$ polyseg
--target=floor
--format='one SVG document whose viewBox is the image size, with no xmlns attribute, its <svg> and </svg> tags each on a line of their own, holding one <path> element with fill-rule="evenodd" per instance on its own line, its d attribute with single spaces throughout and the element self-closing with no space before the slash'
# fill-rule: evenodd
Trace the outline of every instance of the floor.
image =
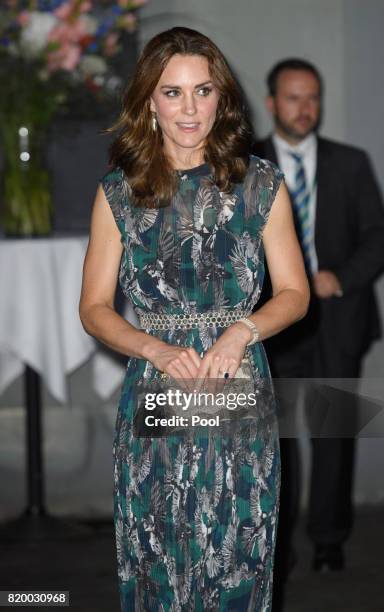
<svg viewBox="0 0 384 612">
<path fill-rule="evenodd" d="M 115 570 L 115 556 L 113 527 L 110 521 L 78 525 L 59 521 L 48 522 L 31 519 L 18 524 L 12 531 L 10 524 L 0 530 L 1 551 L 0 562 L 0 590 L 24 589 L 49 590 L 66 590 L 70 592 L 70 609 L 77 612 L 119 612 L 119 603 Z M 347 567 L 344 572 L 315 574 L 310 569 L 312 549 L 303 531 L 303 520 L 299 524 L 296 534 L 296 548 L 298 555 L 298 562 L 292 573 L 287 587 L 285 612 L 382 612 L 384 608 L 382 590 L 384 564 L 382 558 L 384 547 L 384 507 L 362 507 L 357 513 L 354 532 L 346 547 Z M 25 536 L 25 528 L 30 535 L 27 544 Z"/>
</svg>

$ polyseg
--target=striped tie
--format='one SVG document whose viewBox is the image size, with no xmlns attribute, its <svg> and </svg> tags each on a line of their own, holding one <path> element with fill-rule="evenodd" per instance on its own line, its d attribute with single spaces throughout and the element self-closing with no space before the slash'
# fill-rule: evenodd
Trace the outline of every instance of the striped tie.
<svg viewBox="0 0 384 612">
<path fill-rule="evenodd" d="M 305 264 L 308 274 L 311 270 L 311 258 L 310 254 L 311 246 L 311 228 L 309 218 L 309 203 L 311 194 L 308 188 L 302 158 L 298 153 L 289 152 L 295 162 L 295 185 L 290 194 L 292 200 L 296 229 L 301 245 Z"/>
</svg>

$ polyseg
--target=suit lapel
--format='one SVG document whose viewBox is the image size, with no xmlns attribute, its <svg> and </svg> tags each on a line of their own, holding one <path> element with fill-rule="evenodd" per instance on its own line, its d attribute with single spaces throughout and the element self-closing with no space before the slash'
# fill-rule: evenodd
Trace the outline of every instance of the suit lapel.
<svg viewBox="0 0 384 612">
<path fill-rule="evenodd" d="M 278 165 L 278 161 L 276 151 L 271 137 L 268 137 L 264 142 L 263 149 L 265 152 L 265 158 L 271 161 L 275 164 Z"/>
<path fill-rule="evenodd" d="M 329 221 L 332 219 L 332 210 L 330 210 L 331 204 L 333 200 L 332 195 L 332 190 L 331 173 L 332 169 L 331 158 L 331 153 L 328 149 L 327 142 L 318 137 L 317 162 L 316 176 L 317 180 L 316 214 L 315 225 L 315 245 L 320 270 L 323 266 L 322 262 L 327 259 L 326 254 Z"/>
<path fill-rule="evenodd" d="M 323 262 L 327 261 L 326 251 L 327 247 L 328 227 L 330 219 L 332 219 L 332 203 L 334 200 L 332 193 L 332 152 L 326 140 L 318 136 L 317 161 L 316 175 L 317 183 L 316 213 L 315 228 L 315 246 L 320 270 L 323 266 Z M 277 154 L 270 135 L 263 143 L 263 153 L 267 159 L 278 165 Z"/>
</svg>

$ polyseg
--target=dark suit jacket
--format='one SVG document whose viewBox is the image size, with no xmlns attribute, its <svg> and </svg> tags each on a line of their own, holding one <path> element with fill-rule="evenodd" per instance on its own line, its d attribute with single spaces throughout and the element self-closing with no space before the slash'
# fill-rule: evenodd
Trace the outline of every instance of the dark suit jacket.
<svg viewBox="0 0 384 612">
<path fill-rule="evenodd" d="M 294 359 L 299 347 L 311 337 L 320 337 L 330 350 L 359 357 L 367 350 L 372 340 L 379 337 L 381 333 L 378 310 L 372 284 L 384 267 L 384 213 L 380 192 L 367 155 L 364 151 L 319 137 L 317 160 L 317 193 L 315 235 L 315 245 L 320 269 L 331 270 L 337 275 L 344 293 L 343 297 L 320 299 L 312 295 L 308 313 L 305 318 L 266 342 L 267 352 L 277 359 L 281 356 Z M 277 158 L 271 137 L 255 144 L 252 153 L 277 163 Z M 272 294 L 268 274 L 258 307 Z"/>
</svg>

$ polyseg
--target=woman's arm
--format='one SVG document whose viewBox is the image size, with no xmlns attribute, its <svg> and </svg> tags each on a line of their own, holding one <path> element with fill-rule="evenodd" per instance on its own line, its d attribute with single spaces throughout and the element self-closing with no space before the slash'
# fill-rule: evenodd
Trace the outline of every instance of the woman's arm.
<svg viewBox="0 0 384 612">
<path fill-rule="evenodd" d="M 147 350 L 157 344 L 163 344 L 161 341 L 139 330 L 129 323 L 114 310 L 114 300 L 123 246 L 120 241 L 120 233 L 101 186 L 99 186 L 94 203 L 91 221 L 90 237 L 83 268 L 83 279 L 79 310 L 80 318 L 85 331 L 116 351 L 129 356 L 141 358 L 146 358 Z"/>
<path fill-rule="evenodd" d="M 301 251 L 294 227 L 291 204 L 285 184 L 282 182 L 271 209 L 269 217 L 263 231 L 263 241 L 265 253 L 272 285 L 273 297 L 269 300 L 258 310 L 249 317 L 256 325 L 260 334 L 260 341 L 276 334 L 295 322 L 303 318 L 307 311 L 309 303 L 310 291 Z"/>
<path fill-rule="evenodd" d="M 82 289 L 79 307 L 80 318 L 85 331 L 113 349 L 128 356 L 150 360 L 158 370 L 167 372 L 175 378 L 190 378 L 195 376 L 200 362 L 200 357 L 193 347 L 185 348 L 171 345 L 145 332 L 139 330 L 128 322 L 114 310 L 114 300 L 123 246 L 120 241 L 120 233 L 101 185 L 97 192 L 92 213 L 90 237 L 84 264 Z"/>
<path fill-rule="evenodd" d="M 310 292 L 301 252 L 294 227 L 290 198 L 283 182 L 278 191 L 270 212 L 269 218 L 263 230 L 263 243 L 273 289 L 273 297 L 248 318 L 257 325 L 260 340 L 270 337 L 302 318 L 306 314 L 309 302 Z M 227 328 L 214 345 L 207 352 L 203 359 L 198 372 L 198 378 L 220 378 L 220 372 L 228 372 L 230 377 L 234 376 L 244 354 L 247 343 L 252 339 L 252 332 L 245 323 L 237 322 Z"/>
</svg>

